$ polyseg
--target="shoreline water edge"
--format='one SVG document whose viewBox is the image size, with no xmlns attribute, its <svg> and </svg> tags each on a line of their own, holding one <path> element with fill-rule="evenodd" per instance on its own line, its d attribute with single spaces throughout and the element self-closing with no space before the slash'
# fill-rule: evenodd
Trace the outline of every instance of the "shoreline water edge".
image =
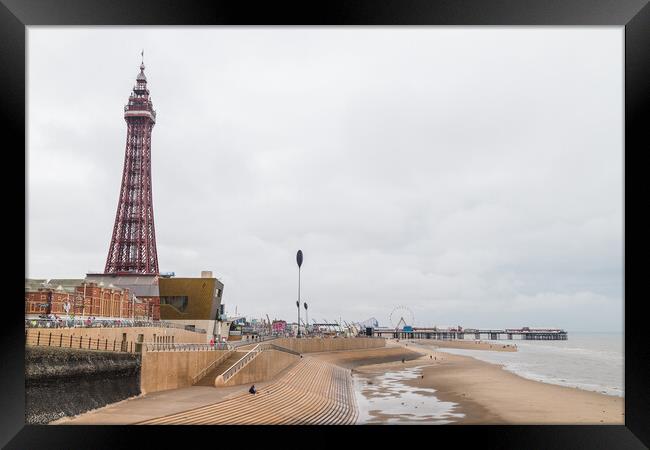
<svg viewBox="0 0 650 450">
<path fill-rule="evenodd" d="M 369 354 L 365 352 L 338 352 L 320 356 L 336 364 L 351 368 L 360 411 L 358 424 L 619 424 L 624 424 L 624 399 L 622 395 L 611 395 L 528 379 L 504 369 L 503 365 L 489 362 L 470 356 L 454 354 L 459 350 L 436 347 L 441 343 L 390 340 L 386 349 Z M 457 346 L 470 350 L 486 350 L 486 346 L 493 345 L 488 353 L 517 351 L 500 344 L 466 341 Z"/>
</svg>

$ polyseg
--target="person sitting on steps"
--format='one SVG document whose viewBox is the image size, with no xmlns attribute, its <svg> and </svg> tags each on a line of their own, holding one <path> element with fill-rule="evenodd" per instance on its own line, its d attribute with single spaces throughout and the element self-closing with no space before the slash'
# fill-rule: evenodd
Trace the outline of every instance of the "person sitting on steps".
<svg viewBox="0 0 650 450">
<path fill-rule="evenodd" d="M 254 383 L 249 390 L 249 393 L 254 394 L 256 394 L 256 389 L 254 385 Z"/>
</svg>

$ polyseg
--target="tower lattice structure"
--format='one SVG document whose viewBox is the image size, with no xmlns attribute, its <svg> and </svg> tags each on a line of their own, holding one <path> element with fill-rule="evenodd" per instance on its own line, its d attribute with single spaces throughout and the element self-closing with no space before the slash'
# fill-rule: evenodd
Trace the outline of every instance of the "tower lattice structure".
<svg viewBox="0 0 650 450">
<path fill-rule="evenodd" d="M 159 270 L 155 237 L 151 174 L 151 136 L 156 116 L 147 86 L 147 81 L 144 71 L 145 67 L 142 61 L 135 85 L 124 110 L 124 117 L 127 124 L 127 134 L 123 173 L 114 226 L 108 255 L 105 267 L 105 273 L 127 273 L 158 274 Z"/>
</svg>

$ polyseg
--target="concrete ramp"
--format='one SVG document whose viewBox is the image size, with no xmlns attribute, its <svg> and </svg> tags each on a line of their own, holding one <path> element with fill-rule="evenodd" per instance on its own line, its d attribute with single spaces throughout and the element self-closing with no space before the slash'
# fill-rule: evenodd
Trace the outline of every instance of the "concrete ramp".
<svg viewBox="0 0 650 450">
<path fill-rule="evenodd" d="M 204 386 L 215 386 L 215 381 L 217 377 L 225 372 L 229 368 L 245 355 L 248 352 L 242 351 L 234 351 L 222 361 L 215 364 L 213 368 L 208 370 L 206 374 L 198 381 L 193 385 Z"/>
<path fill-rule="evenodd" d="M 214 386 L 218 387 L 231 386 L 248 383 L 260 382 L 271 379 L 280 372 L 300 359 L 300 354 L 294 351 L 268 343 L 261 343 L 250 348 L 231 351 L 222 358 L 205 369 L 192 385 L 199 386 Z"/>
<path fill-rule="evenodd" d="M 280 348 L 266 348 L 256 352 L 251 351 L 248 361 L 244 360 L 232 367 L 216 378 L 215 382 L 215 386 L 229 386 L 245 384 L 265 381 L 271 379 L 283 370 L 296 363 L 300 360 L 300 355 L 292 351 Z"/>
</svg>

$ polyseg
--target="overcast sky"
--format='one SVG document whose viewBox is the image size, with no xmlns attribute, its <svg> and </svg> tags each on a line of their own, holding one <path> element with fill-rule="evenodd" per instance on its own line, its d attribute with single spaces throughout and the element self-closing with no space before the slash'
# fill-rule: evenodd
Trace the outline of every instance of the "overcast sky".
<svg viewBox="0 0 650 450">
<path fill-rule="evenodd" d="M 619 331 L 623 325 L 623 28 L 454 28 L 446 27 L 292 28 L 163 28 L 84 28 L 28 27 L 28 209 L 27 276 L 37 278 L 76 277 L 104 269 L 120 188 L 126 133 L 123 111 L 138 72 L 141 48 L 157 120 L 152 137 L 152 170 L 156 236 L 160 269 L 181 276 L 197 276 L 209 269 L 223 282 L 227 311 L 295 320 L 297 292 L 296 251 L 303 249 L 302 300 L 309 302 L 310 319 L 363 320 L 373 316 L 384 326 L 394 306 L 408 305 L 418 325 L 484 327 L 557 326 L 573 331 L 594 330 Z"/>
</svg>

